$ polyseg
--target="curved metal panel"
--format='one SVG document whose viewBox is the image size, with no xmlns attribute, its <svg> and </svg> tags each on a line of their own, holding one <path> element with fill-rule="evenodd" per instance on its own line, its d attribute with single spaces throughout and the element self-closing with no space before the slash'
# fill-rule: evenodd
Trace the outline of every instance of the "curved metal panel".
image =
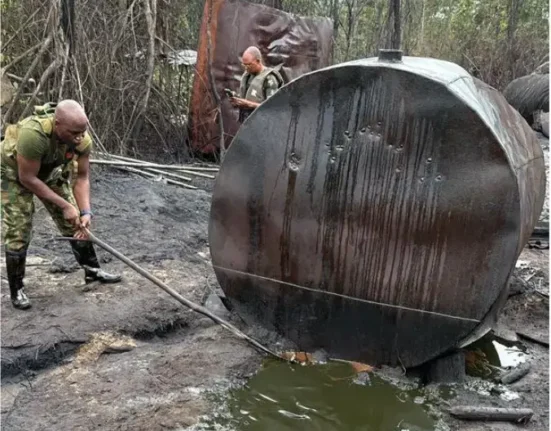
<svg viewBox="0 0 551 431">
<path fill-rule="evenodd" d="M 302 350 L 325 348 L 332 356 L 378 364 L 418 365 L 453 347 L 495 314 L 517 257 L 543 205 L 544 174 L 540 148 L 531 130 L 497 92 L 472 78 L 459 66 L 436 60 L 405 57 L 403 63 L 382 63 L 373 58 L 339 65 L 305 75 L 283 88 L 249 117 L 237 135 L 219 173 L 213 196 L 209 234 L 213 264 L 222 288 L 245 320 L 275 329 L 298 343 Z"/>
<path fill-rule="evenodd" d="M 259 47 L 268 66 L 283 65 L 283 70 L 288 79 L 293 79 L 303 74 L 330 65 L 333 29 L 332 21 L 328 18 L 299 17 L 267 6 L 236 0 L 214 0 L 205 2 L 198 52 L 198 58 L 190 105 L 191 135 L 191 147 L 202 153 L 213 153 L 220 144 L 220 126 L 217 107 L 212 94 L 208 53 L 208 41 L 207 30 L 211 33 L 212 72 L 216 89 L 221 98 L 221 109 L 226 147 L 228 147 L 239 127 L 237 109 L 232 107 L 224 93 L 224 87 L 237 91 L 243 71 L 240 60 L 241 53 L 251 45 Z M 212 16 L 209 23 L 209 7 L 212 2 Z"/>
</svg>

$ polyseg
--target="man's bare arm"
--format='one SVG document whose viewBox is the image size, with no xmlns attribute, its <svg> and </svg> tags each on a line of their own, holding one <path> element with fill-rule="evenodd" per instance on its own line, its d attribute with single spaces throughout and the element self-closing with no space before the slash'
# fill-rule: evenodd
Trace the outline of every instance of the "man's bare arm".
<svg viewBox="0 0 551 431">
<path fill-rule="evenodd" d="M 74 224 L 79 224 L 78 216 L 79 216 L 77 209 L 47 186 L 44 182 L 37 177 L 41 165 L 40 161 L 27 159 L 18 154 L 17 156 L 18 174 L 19 180 L 24 187 L 41 199 L 51 202 L 63 210 L 64 218 Z"/>
<path fill-rule="evenodd" d="M 256 109 L 259 105 L 260 107 L 260 103 L 241 98 L 235 97 L 230 99 L 231 104 L 236 107 L 243 108 Z"/>
<path fill-rule="evenodd" d="M 74 195 L 78 205 L 81 210 L 90 210 L 90 193 L 89 170 L 89 155 L 83 155 L 78 158 L 78 172 L 74 188 Z"/>
<path fill-rule="evenodd" d="M 24 187 L 25 187 L 38 197 L 53 203 L 60 208 L 63 209 L 70 204 L 50 188 L 41 180 L 37 176 L 41 165 L 40 161 L 30 160 L 25 158 L 20 155 L 17 155 L 18 174 L 19 180 Z"/>
</svg>

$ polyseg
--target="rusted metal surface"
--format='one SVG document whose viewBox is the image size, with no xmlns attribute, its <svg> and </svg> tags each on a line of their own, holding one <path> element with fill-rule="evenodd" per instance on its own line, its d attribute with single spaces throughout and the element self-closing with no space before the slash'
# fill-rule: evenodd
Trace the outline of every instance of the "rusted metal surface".
<svg viewBox="0 0 551 431">
<path fill-rule="evenodd" d="M 191 137 L 191 144 L 194 149 L 204 153 L 211 153 L 219 146 L 220 138 L 219 119 L 209 79 L 208 43 L 207 32 L 209 25 L 209 7 L 212 2 L 212 13 L 210 23 L 212 46 L 212 69 L 217 90 L 222 102 L 221 106 L 226 146 L 228 147 L 239 127 L 238 118 L 238 110 L 231 105 L 223 90 L 227 88 L 237 91 L 243 70 L 240 61 L 241 54 L 247 47 L 254 45 L 259 47 L 268 66 L 275 66 L 283 64 L 283 70 L 290 80 L 303 74 L 330 65 L 333 28 L 332 20 L 325 18 L 305 18 L 292 15 L 270 7 L 240 1 L 224 0 L 210 0 L 205 3 L 198 52 L 197 68 L 194 80 L 190 107 Z"/>
<path fill-rule="evenodd" d="M 458 65 L 433 59 L 404 57 L 403 62 L 380 62 L 375 58 L 346 63 L 308 74 L 286 86 L 252 114 L 239 131 L 220 170 L 213 196 L 209 233 L 213 264 L 222 288 L 245 320 L 274 329 L 297 342 L 302 350 L 326 349 L 331 356 L 377 364 L 416 366 L 487 330 L 506 295 L 508 279 L 520 252 L 528 240 L 543 205 L 545 177 L 542 151 L 531 128 L 497 91 L 470 76 Z"/>
<path fill-rule="evenodd" d="M 545 112 L 549 112 L 549 74 L 531 74 L 516 79 L 509 83 L 502 93 L 510 105 L 514 107 L 527 121 L 532 126 L 534 113 L 540 110 Z"/>
</svg>

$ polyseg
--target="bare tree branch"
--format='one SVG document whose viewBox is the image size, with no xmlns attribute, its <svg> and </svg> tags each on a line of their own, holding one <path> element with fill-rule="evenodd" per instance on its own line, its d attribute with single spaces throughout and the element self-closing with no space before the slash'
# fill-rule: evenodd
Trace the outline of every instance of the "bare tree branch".
<svg viewBox="0 0 551 431">
<path fill-rule="evenodd" d="M 113 43 L 110 57 L 112 61 L 115 59 L 115 56 L 120 47 L 122 43 L 122 37 L 125 35 L 126 31 L 127 24 L 136 4 L 137 0 L 133 0 L 124 15 L 122 22 L 120 26 L 120 30 L 118 34 Z"/>
<path fill-rule="evenodd" d="M 2 51 L 4 51 L 8 48 L 10 44 L 22 30 L 26 29 L 27 26 L 34 18 L 41 9 L 37 8 L 27 19 L 24 24 L 20 26 L 17 30 L 10 38 L 7 42 L 3 43 L 2 44 Z"/>
<path fill-rule="evenodd" d="M 29 56 L 32 53 L 44 45 L 44 41 L 41 41 L 35 45 L 25 51 L 25 52 L 14 59 L 9 63 L 3 67 L 2 66 L 2 71 L 6 71 L 11 68 L 12 68 L 22 60 Z"/>
<path fill-rule="evenodd" d="M 21 115 L 21 117 L 25 117 L 30 111 L 31 107 L 32 107 L 37 95 L 44 85 L 45 83 L 61 64 L 61 60 L 55 59 L 48 67 L 44 72 L 41 77 L 39 82 L 31 96 L 28 101 L 26 106 Z"/>
<path fill-rule="evenodd" d="M 58 100 L 62 100 L 65 81 L 66 79 L 67 69 L 70 51 L 70 47 L 69 44 L 66 44 L 64 55 L 63 57 L 62 70 L 58 96 Z"/>
<path fill-rule="evenodd" d="M 52 43 L 53 39 L 53 34 L 50 34 L 43 42 L 41 47 L 35 58 L 31 64 L 27 72 L 23 78 L 23 82 L 27 82 L 34 72 L 37 66 L 43 55 Z M 19 102 L 20 96 L 24 89 L 24 85 L 20 85 L 17 92 L 14 97 L 10 106 L 3 118 L 3 123 L 7 124 L 13 111 L 15 107 Z"/>
<path fill-rule="evenodd" d="M 146 18 L 148 38 L 148 50 L 145 89 L 144 94 L 138 111 L 133 120 L 124 139 L 125 143 L 129 138 L 138 134 L 141 124 L 142 118 L 147 108 L 152 86 L 155 64 L 155 36 L 157 7 L 157 0 L 143 0 L 145 17 Z"/>
</svg>

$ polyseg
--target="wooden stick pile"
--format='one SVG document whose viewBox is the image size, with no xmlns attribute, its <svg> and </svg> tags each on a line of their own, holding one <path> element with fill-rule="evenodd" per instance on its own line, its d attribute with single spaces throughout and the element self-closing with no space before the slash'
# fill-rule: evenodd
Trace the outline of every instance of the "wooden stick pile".
<svg viewBox="0 0 551 431">
<path fill-rule="evenodd" d="M 159 177 L 167 183 L 190 189 L 197 189 L 197 187 L 188 183 L 193 181 L 193 177 L 197 177 L 209 179 L 215 179 L 215 174 L 220 168 L 213 166 L 173 165 L 165 165 L 148 162 L 133 158 L 114 155 L 103 151 L 100 151 L 95 153 L 100 158 L 91 159 L 90 163 L 94 164 L 111 166 L 118 169 L 139 174 L 148 177 L 156 178 Z"/>
</svg>

